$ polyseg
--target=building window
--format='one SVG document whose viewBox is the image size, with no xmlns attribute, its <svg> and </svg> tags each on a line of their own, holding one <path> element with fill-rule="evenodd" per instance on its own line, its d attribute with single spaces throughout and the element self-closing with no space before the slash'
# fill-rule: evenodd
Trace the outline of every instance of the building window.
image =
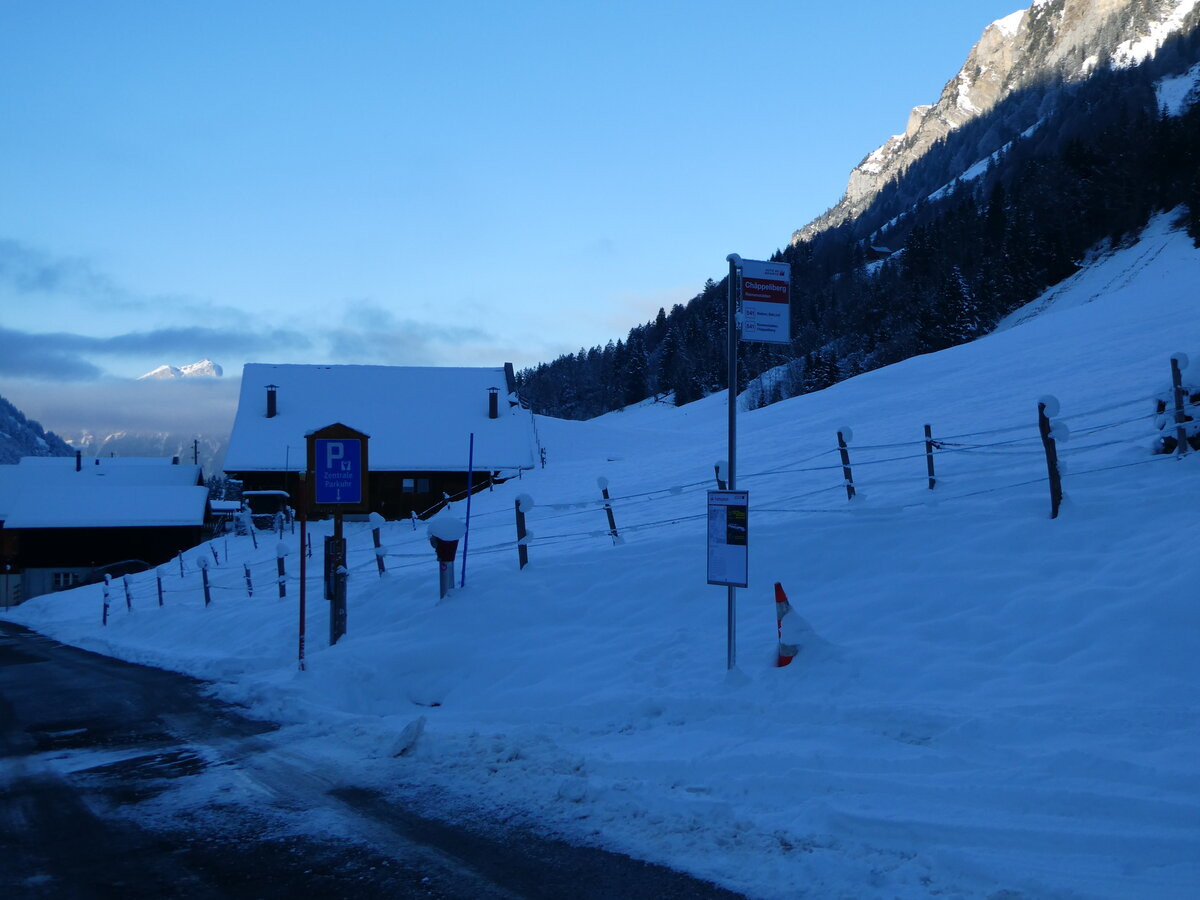
<svg viewBox="0 0 1200 900">
<path fill-rule="evenodd" d="M 415 493 L 426 494 L 430 492 L 430 479 L 426 478 L 402 478 L 402 493 Z"/>
<path fill-rule="evenodd" d="M 53 572 L 53 590 L 63 590 L 75 587 L 81 584 L 81 579 L 79 573 L 75 572 Z"/>
</svg>

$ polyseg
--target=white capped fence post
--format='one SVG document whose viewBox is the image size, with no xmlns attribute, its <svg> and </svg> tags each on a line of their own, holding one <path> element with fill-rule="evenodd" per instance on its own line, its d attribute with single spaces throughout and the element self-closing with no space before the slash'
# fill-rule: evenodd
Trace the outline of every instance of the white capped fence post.
<svg viewBox="0 0 1200 900">
<path fill-rule="evenodd" d="M 375 552 L 377 567 L 380 577 L 384 575 L 386 571 L 384 559 L 384 552 L 381 540 L 381 529 L 385 521 L 382 515 L 377 512 L 372 512 L 369 517 L 370 523 L 372 527 L 372 535 Z"/>
<path fill-rule="evenodd" d="M 533 507 L 534 503 L 529 494 L 521 494 L 516 498 L 515 505 L 517 545 L 519 562 L 519 568 L 523 569 L 528 563 L 528 542 L 529 534 L 526 528 L 525 513 Z"/>
<path fill-rule="evenodd" d="M 281 540 L 278 544 L 276 549 L 277 563 L 277 573 L 278 595 L 281 598 L 286 597 L 286 582 L 285 559 L 289 552 L 287 544 Z"/>
<path fill-rule="evenodd" d="M 931 425 L 927 423 L 924 427 L 926 456 L 927 460 L 928 489 L 933 490 L 936 483 L 934 463 L 934 452 L 935 446 L 932 438 Z"/>
<path fill-rule="evenodd" d="M 1189 361 L 1187 355 L 1182 353 L 1174 353 L 1170 361 L 1171 365 L 1174 401 L 1177 440 L 1176 455 L 1182 457 L 1187 453 L 1188 445 L 1185 423 L 1187 419 L 1184 410 L 1184 392 L 1182 384 L 1182 369 L 1187 368 Z"/>
<path fill-rule="evenodd" d="M 601 490 L 605 510 L 609 527 L 609 534 L 611 537 L 614 545 L 619 545 L 624 543 L 617 530 L 614 514 L 610 501 L 610 496 L 608 488 L 609 481 L 606 477 L 601 476 L 597 479 L 597 483 Z"/>
<path fill-rule="evenodd" d="M 848 500 L 852 500 L 856 495 L 848 451 L 848 443 L 852 438 L 852 430 L 844 425 L 837 433 L 837 438 L 844 478 L 844 483 Z"/>
<path fill-rule="evenodd" d="M 1046 395 L 1038 401 L 1038 425 L 1046 456 L 1051 504 L 1051 518 L 1057 518 L 1062 499 L 1061 477 L 1058 462 L 1056 444 L 1050 417 L 1059 414 L 1059 402 L 1054 396 Z"/>
<path fill-rule="evenodd" d="M 208 572 L 209 564 L 206 557 L 200 556 L 197 561 L 201 570 L 205 607 L 211 605 L 211 595 Z"/>
</svg>

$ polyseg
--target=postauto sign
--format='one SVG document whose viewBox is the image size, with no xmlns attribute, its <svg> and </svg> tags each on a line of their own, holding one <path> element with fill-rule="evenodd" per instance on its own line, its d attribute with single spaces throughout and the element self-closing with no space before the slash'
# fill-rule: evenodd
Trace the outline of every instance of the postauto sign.
<svg viewBox="0 0 1200 900">
<path fill-rule="evenodd" d="M 743 260 L 741 266 L 742 304 L 742 321 L 741 340 L 776 343 L 790 343 L 790 263 Z"/>
</svg>

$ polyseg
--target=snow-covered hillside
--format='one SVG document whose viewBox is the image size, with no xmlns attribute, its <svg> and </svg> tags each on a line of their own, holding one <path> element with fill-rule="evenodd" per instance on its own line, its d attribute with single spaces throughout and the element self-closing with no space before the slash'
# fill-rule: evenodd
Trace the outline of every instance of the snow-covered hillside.
<svg viewBox="0 0 1200 900">
<path fill-rule="evenodd" d="M 1137 245 L 1097 261 L 1023 322 L 968 345 L 912 360 L 739 417 L 738 487 L 750 491 L 750 588 L 738 592 L 738 670 L 726 672 L 726 590 L 705 585 L 705 493 L 726 447 L 723 396 L 672 409 L 656 404 L 587 422 L 539 421 L 548 466 L 473 499 L 465 587 L 438 602 L 436 564 L 423 530 L 398 522 L 384 526 L 387 574 L 378 576 L 367 523 L 351 523 L 348 636 L 328 648 L 317 558 L 310 565 L 308 670 L 296 667 L 297 537 L 288 533 L 288 597 L 275 597 L 275 539 L 221 538 L 163 569 L 164 605 L 160 607 L 152 575 L 132 577 L 132 613 L 118 590 L 105 628 L 99 587 L 32 600 L 7 615 L 72 644 L 213 679 L 218 693 L 290 725 L 275 737 L 357 782 L 433 803 L 440 814 L 526 823 L 687 870 L 755 897 L 1196 897 L 1200 882 L 1200 558 L 1195 551 L 1200 455 L 1153 456 L 1155 399 L 1170 386 L 1170 354 L 1193 350 L 1192 380 L 1200 383 L 1199 253 L 1160 218 Z M 1066 504 L 1052 521 L 1036 414 L 1039 397 L 1059 399 Z M 776 581 L 795 607 L 786 621 L 802 647 L 793 665 L 777 669 Z M 518 571 L 512 507 L 519 493 L 531 495 L 529 567 Z M 133 812 L 166 817 L 196 801 L 186 779 Z M 857 497 L 847 500 L 834 432 L 847 425 Z M 614 546 L 596 484 L 607 477 L 622 543 Z M 923 425 L 938 440 L 936 489 L 928 489 Z M 197 561 L 214 555 L 212 606 L 203 604 Z M 297 815 L 288 827 L 323 830 L 327 820 Z M 256 578 L 254 597 L 246 597 L 244 563 Z"/>
</svg>

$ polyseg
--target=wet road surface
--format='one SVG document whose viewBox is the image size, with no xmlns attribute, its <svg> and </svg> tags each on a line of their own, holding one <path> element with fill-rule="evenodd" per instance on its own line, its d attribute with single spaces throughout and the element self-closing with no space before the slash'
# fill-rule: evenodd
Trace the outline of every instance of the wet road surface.
<svg viewBox="0 0 1200 900">
<path fill-rule="evenodd" d="M 203 683 L 174 673 L 126 663 L 63 645 L 10 623 L 0 622 L 0 898 L 81 898 L 386 898 L 581 900 L 737 900 L 739 896 L 672 871 L 623 856 L 518 832 L 473 831 L 422 816 L 376 791 L 306 768 L 306 761 L 269 743 L 275 725 L 253 720 L 205 694 Z M 321 840 L 285 827 L 287 809 L 330 816 L 340 837 Z M 173 792 L 187 792 L 187 803 L 158 802 Z"/>
</svg>

